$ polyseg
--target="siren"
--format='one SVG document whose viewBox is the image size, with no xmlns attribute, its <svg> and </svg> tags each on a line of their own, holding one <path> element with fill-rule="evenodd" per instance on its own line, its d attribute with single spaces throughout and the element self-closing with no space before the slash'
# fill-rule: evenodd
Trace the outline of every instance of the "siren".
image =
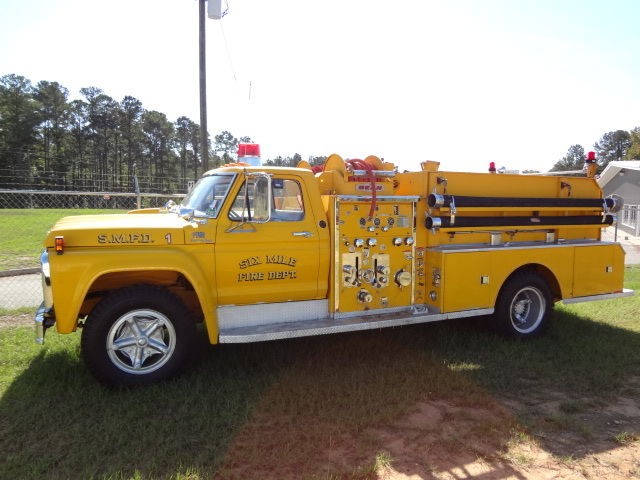
<svg viewBox="0 0 640 480">
<path fill-rule="evenodd" d="M 259 144 L 253 143 L 240 143 L 238 146 L 238 162 L 248 164 L 252 166 L 261 166 L 262 164 L 260 154 L 260 148 Z"/>
<path fill-rule="evenodd" d="M 597 170 L 596 156 L 596 152 L 592 151 L 589 151 L 585 160 L 585 163 L 583 168 L 583 172 L 587 177 L 592 178 L 596 176 Z"/>
</svg>

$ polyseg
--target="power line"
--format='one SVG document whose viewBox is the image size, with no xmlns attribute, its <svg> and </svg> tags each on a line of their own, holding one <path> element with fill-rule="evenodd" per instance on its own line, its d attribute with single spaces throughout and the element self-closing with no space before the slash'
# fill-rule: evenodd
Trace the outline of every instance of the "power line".
<svg viewBox="0 0 640 480">
<path fill-rule="evenodd" d="M 233 79 L 237 82 L 237 78 L 232 58 L 229 48 L 227 39 L 224 28 L 222 22 L 218 22 L 220 26 L 220 28 L 222 35 L 228 62 L 232 72 Z"/>
</svg>

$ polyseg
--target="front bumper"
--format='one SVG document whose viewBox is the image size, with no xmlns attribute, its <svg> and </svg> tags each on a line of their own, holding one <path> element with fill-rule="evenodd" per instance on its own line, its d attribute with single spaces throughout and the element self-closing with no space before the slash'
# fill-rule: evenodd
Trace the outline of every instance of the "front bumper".
<svg viewBox="0 0 640 480">
<path fill-rule="evenodd" d="M 44 339 L 46 330 L 55 324 L 55 318 L 54 313 L 52 308 L 47 308 L 43 302 L 37 311 L 34 319 L 35 325 L 35 342 L 39 344 L 44 344 Z"/>
</svg>

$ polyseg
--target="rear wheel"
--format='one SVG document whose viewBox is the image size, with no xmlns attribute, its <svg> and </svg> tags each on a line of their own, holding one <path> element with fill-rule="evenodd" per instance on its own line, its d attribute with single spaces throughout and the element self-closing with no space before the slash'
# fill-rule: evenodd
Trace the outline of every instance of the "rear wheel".
<svg viewBox="0 0 640 480">
<path fill-rule="evenodd" d="M 553 303 L 550 291 L 546 283 L 539 275 L 529 272 L 522 272 L 516 274 L 507 280 L 503 286 L 496 303 L 494 318 L 497 327 L 506 334 L 518 338 L 524 338 L 539 335 L 548 327 L 553 308 Z"/>
<path fill-rule="evenodd" d="M 95 308 L 89 317 L 83 329 L 81 350 L 83 358 L 88 368 L 95 377 L 108 385 L 119 386 L 150 384 L 176 375 L 183 369 L 189 357 L 195 338 L 195 326 L 186 307 L 177 297 L 164 289 L 154 286 L 142 285 L 116 291 L 104 298 Z"/>
</svg>

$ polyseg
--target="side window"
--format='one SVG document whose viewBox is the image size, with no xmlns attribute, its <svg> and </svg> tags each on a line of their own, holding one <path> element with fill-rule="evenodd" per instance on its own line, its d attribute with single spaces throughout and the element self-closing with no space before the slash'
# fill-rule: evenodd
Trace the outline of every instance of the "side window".
<svg viewBox="0 0 640 480">
<path fill-rule="evenodd" d="M 259 178 L 250 178 L 244 182 L 240 190 L 236 196 L 229 212 L 229 218 L 234 221 L 243 222 L 247 221 L 261 223 L 268 221 L 268 205 L 267 201 L 268 185 L 268 180 L 264 177 Z"/>
<path fill-rule="evenodd" d="M 274 178 L 271 181 L 271 214 L 268 221 L 300 221 L 304 219 L 304 210 L 301 185 L 296 181 L 288 179 Z M 260 222 L 267 221 L 268 205 L 264 204 L 268 190 L 267 182 L 262 177 L 261 179 L 248 179 L 248 194 L 247 189 L 247 182 L 244 183 L 235 198 L 229 213 L 229 219 L 236 221 L 255 221 Z"/>
<path fill-rule="evenodd" d="M 276 178 L 272 180 L 272 189 L 273 199 L 271 221 L 300 221 L 304 219 L 304 209 L 302 195 L 302 191 L 300 185 L 297 181 L 288 179 L 280 179 Z"/>
</svg>

